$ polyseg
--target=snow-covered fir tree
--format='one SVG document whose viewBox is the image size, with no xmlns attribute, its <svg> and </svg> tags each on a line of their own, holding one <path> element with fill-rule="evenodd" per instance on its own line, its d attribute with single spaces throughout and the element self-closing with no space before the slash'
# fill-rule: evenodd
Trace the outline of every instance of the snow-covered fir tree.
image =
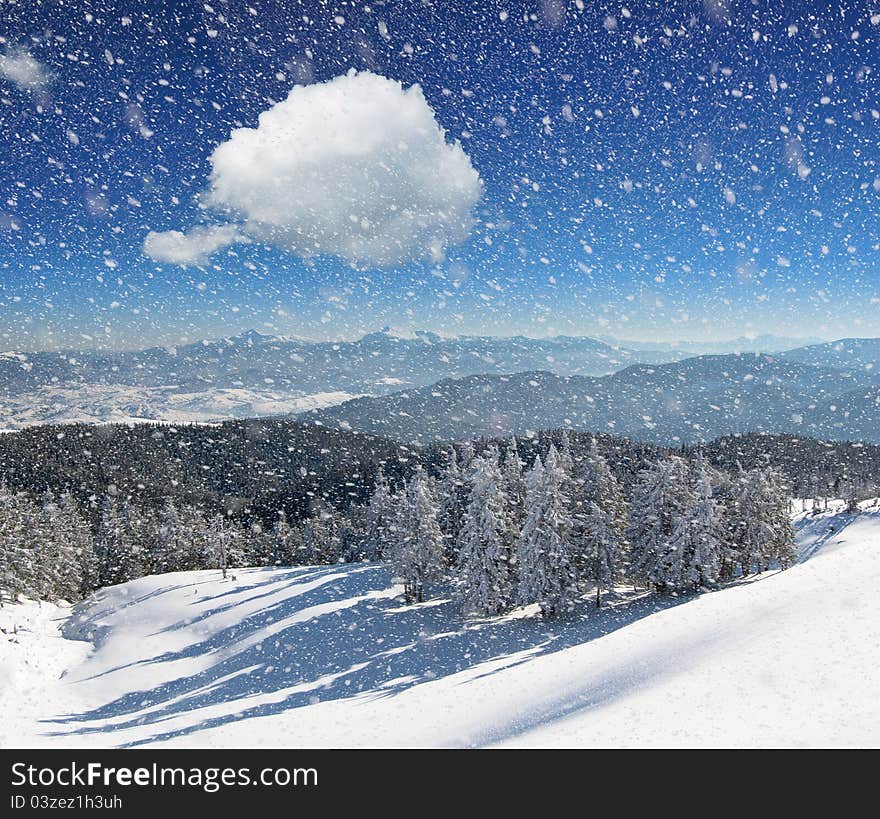
<svg viewBox="0 0 880 819">
<path fill-rule="evenodd" d="M 368 508 L 360 505 L 353 505 L 343 514 L 339 514 L 340 560 L 347 563 L 368 560 L 371 550 L 368 545 L 367 533 L 367 524 Z"/>
<path fill-rule="evenodd" d="M 0 602 L 17 600 L 20 595 L 34 597 L 41 584 L 39 568 L 34 561 L 33 534 L 28 525 L 32 518 L 30 507 L 32 503 L 23 494 L 12 491 L 4 485 L 0 485 Z"/>
<path fill-rule="evenodd" d="M 763 508 L 768 527 L 768 538 L 764 551 L 765 560 L 768 566 L 776 565 L 784 569 L 792 565 L 797 560 L 797 551 L 794 541 L 794 532 L 790 516 L 790 501 L 788 488 L 780 472 L 772 468 L 763 471 L 764 489 L 764 503 Z"/>
<path fill-rule="evenodd" d="M 601 606 L 601 592 L 610 589 L 623 580 L 627 569 L 628 545 L 626 538 L 627 506 L 623 493 L 606 460 L 599 452 L 597 442 L 594 437 L 586 454 L 574 463 L 571 487 L 572 547 L 582 580 L 594 583 L 596 594 L 596 607 Z"/>
<path fill-rule="evenodd" d="M 465 441 L 458 447 L 458 464 L 463 473 L 466 471 L 470 464 L 471 460 L 475 457 L 476 451 L 474 444 L 470 441 Z"/>
<path fill-rule="evenodd" d="M 82 566 L 80 552 L 87 545 L 91 548 L 91 537 L 68 500 L 69 495 L 58 501 L 48 492 L 44 497 L 41 519 L 39 523 L 39 558 L 44 568 L 46 581 L 40 596 L 45 599 L 73 601 L 79 598 L 83 585 Z"/>
<path fill-rule="evenodd" d="M 474 458 L 469 468 L 470 493 L 459 537 L 458 561 L 456 566 L 457 592 L 464 612 L 488 615 L 498 614 L 511 603 L 511 558 L 514 540 L 503 478 L 498 462 L 498 453 L 496 447 L 489 447 L 482 455 Z"/>
<path fill-rule="evenodd" d="M 164 502 L 158 516 L 158 528 L 156 534 L 153 565 L 154 571 L 161 572 L 177 571 L 184 568 L 182 535 L 184 527 L 180 513 L 177 506 L 172 499 L 168 498 Z"/>
<path fill-rule="evenodd" d="M 632 549 L 630 574 L 634 582 L 663 591 L 675 588 L 680 581 L 680 564 L 672 538 L 677 526 L 685 515 L 691 502 L 689 472 L 685 459 L 673 456 L 656 462 L 640 472 L 631 502 L 627 537 Z"/>
<path fill-rule="evenodd" d="M 225 580 L 233 564 L 234 556 L 230 559 L 230 527 L 225 514 L 219 513 L 212 516 L 207 522 L 205 542 L 206 548 L 206 558 L 211 561 L 212 567 L 220 569 Z"/>
<path fill-rule="evenodd" d="M 508 513 L 514 533 L 518 535 L 524 519 L 526 489 L 522 462 L 515 437 L 511 437 L 504 454 L 502 471 L 504 492 L 507 498 L 508 508 Z"/>
<path fill-rule="evenodd" d="M 299 527 L 301 542 L 301 552 L 304 562 L 310 564 L 320 563 L 323 550 L 323 541 L 326 536 L 324 521 L 318 516 L 313 515 L 301 521 Z"/>
<path fill-rule="evenodd" d="M 28 554 L 23 557 L 23 564 L 29 567 L 29 578 L 26 584 L 27 588 L 26 595 L 33 598 L 51 600 L 56 598 L 55 591 L 58 579 L 56 567 L 54 561 L 57 556 L 54 546 L 55 537 L 49 518 L 50 511 L 54 517 L 54 499 L 50 493 L 45 494 L 39 503 L 25 493 L 20 493 L 17 499 L 17 508 L 23 531 L 23 538 L 21 542 Z"/>
<path fill-rule="evenodd" d="M 126 536 L 126 523 L 120 512 L 120 505 L 114 493 L 105 496 L 101 505 L 98 527 L 95 537 L 95 551 L 98 563 L 98 582 L 101 587 L 112 585 L 131 579 L 127 574 L 130 562 L 124 554 L 130 548 Z"/>
<path fill-rule="evenodd" d="M 713 586 L 719 579 L 721 568 L 724 520 L 721 507 L 714 494 L 713 472 L 701 458 L 692 472 L 687 508 L 677 520 L 670 539 L 671 547 L 665 580 L 668 587 L 678 589 Z"/>
<path fill-rule="evenodd" d="M 431 479 L 420 469 L 410 481 L 405 492 L 399 497 L 389 558 L 391 562 L 394 577 L 403 583 L 406 602 L 411 603 L 424 601 L 426 584 L 440 579 L 446 564 L 443 538 L 437 518 L 438 510 Z"/>
<path fill-rule="evenodd" d="M 280 509 L 278 519 L 274 524 L 271 531 L 272 552 L 271 559 L 271 565 L 280 566 L 290 566 L 295 564 L 297 558 L 296 551 L 296 541 L 293 528 L 290 524 L 285 511 Z"/>
<path fill-rule="evenodd" d="M 771 469 L 741 470 L 735 481 L 735 518 L 733 522 L 734 544 L 741 573 L 747 575 L 754 571 L 762 571 L 775 564 L 785 567 L 793 563 L 796 556 L 788 508 L 789 503 L 780 475 Z"/>
<path fill-rule="evenodd" d="M 568 511 L 568 501 L 564 489 L 568 477 L 560 465 L 556 448 L 551 445 L 544 465 L 537 455 L 533 466 L 526 476 L 525 520 L 516 545 L 519 580 L 519 601 L 523 604 L 538 603 L 543 617 L 552 617 L 570 609 L 578 593 L 578 575 L 570 541 L 571 522 Z"/>
<path fill-rule="evenodd" d="M 725 582 L 734 578 L 738 570 L 739 562 L 739 555 L 737 546 L 738 528 L 740 519 L 738 489 L 738 481 L 727 472 L 716 472 L 713 478 L 713 490 L 721 520 L 718 549 L 719 555 L 719 581 Z"/>
<path fill-rule="evenodd" d="M 226 556 L 228 568 L 243 568 L 255 564 L 251 528 L 238 525 L 227 520 L 226 531 Z"/>
<path fill-rule="evenodd" d="M 312 506 L 312 512 L 309 518 L 304 521 L 302 525 L 306 549 L 312 556 L 311 562 L 322 564 L 338 563 L 342 555 L 341 528 L 339 517 L 333 509 L 323 502 L 315 502 Z"/>
<path fill-rule="evenodd" d="M 209 527 L 204 512 L 195 506 L 191 505 L 183 505 L 180 511 L 180 535 L 177 542 L 181 552 L 178 557 L 178 564 L 182 570 L 189 570 L 209 567 L 213 565 L 210 561 L 205 561 L 205 555 L 211 553 L 207 541 Z"/>
<path fill-rule="evenodd" d="M 79 563 L 80 588 L 78 597 L 83 597 L 99 588 L 98 583 L 99 570 L 97 557 L 94 550 L 94 540 L 90 525 L 81 513 L 76 501 L 72 494 L 66 493 L 61 497 L 58 509 L 59 525 L 70 543 Z M 78 599 L 74 597 L 69 599 Z"/>
<path fill-rule="evenodd" d="M 248 526 L 244 527 L 244 531 L 246 546 L 246 565 L 264 567 L 273 566 L 275 558 L 274 543 L 271 526 L 267 531 L 259 520 L 252 520 Z"/>
<path fill-rule="evenodd" d="M 457 561 L 457 554 L 462 524 L 469 497 L 469 486 L 459 462 L 459 457 L 454 447 L 450 446 L 444 451 L 444 460 L 437 483 L 438 507 L 438 520 L 444 540 L 444 550 L 448 564 L 453 566 Z M 473 452 L 468 450 L 466 457 L 472 460 Z"/>
<path fill-rule="evenodd" d="M 560 435 L 560 445 L 557 454 L 559 466 L 566 477 L 571 477 L 574 469 L 574 460 L 571 447 L 570 438 L 567 430 L 563 430 Z"/>
<path fill-rule="evenodd" d="M 365 523 L 365 558 L 369 560 L 377 560 L 382 558 L 384 550 L 389 539 L 394 519 L 394 501 L 386 478 L 383 471 L 379 469 L 368 505 Z"/>
</svg>

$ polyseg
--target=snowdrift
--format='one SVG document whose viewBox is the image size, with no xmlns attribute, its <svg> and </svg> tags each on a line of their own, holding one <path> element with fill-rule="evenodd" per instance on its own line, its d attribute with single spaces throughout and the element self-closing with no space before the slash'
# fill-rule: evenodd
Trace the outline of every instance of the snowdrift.
<svg viewBox="0 0 880 819">
<path fill-rule="evenodd" d="M 153 576 L 102 591 L 72 610 L 30 603 L 0 610 L 0 626 L 21 625 L 17 634 L 0 635 L 1 746 L 163 746 L 201 747 L 480 746 L 877 746 L 880 740 L 880 630 L 880 512 L 870 511 L 854 516 L 838 512 L 796 519 L 802 561 L 786 572 L 770 572 L 717 592 L 681 598 L 625 597 L 598 612 L 589 607 L 565 620 L 547 624 L 522 611 L 499 620 L 462 622 L 449 600 L 405 607 L 384 566 L 369 564 L 238 571 L 228 582 L 212 571 Z"/>
</svg>

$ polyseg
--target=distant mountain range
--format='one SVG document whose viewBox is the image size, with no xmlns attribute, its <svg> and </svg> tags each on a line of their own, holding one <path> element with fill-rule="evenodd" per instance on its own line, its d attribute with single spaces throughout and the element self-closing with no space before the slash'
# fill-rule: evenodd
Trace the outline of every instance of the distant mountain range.
<svg viewBox="0 0 880 819">
<path fill-rule="evenodd" d="M 0 430 L 47 422 L 160 420 L 196 423 L 243 417 L 300 415 L 312 421 L 421 442 L 560 427 L 605 431 L 663 443 L 693 442 L 735 432 L 765 430 L 843 439 L 880 440 L 880 339 L 848 339 L 793 348 L 773 355 L 740 352 L 689 357 L 686 350 L 699 342 L 634 349 L 596 339 L 564 336 L 541 339 L 470 336 L 448 337 L 426 331 L 402 332 L 387 328 L 353 341 L 315 341 L 250 332 L 222 339 L 138 351 L 0 352 Z M 776 336 L 753 340 L 769 347 L 784 341 Z M 736 350 L 747 338 L 719 344 Z"/>
<path fill-rule="evenodd" d="M 500 376 L 488 375 L 443 380 L 433 385 L 384 396 L 364 397 L 306 415 L 316 422 L 418 443 L 440 440 L 518 434 L 550 428 L 568 428 L 613 433 L 636 439 L 665 444 L 696 443 L 729 434 L 753 431 L 788 432 L 829 439 L 880 442 L 880 380 L 874 363 L 868 360 L 870 345 L 848 356 L 846 369 L 801 363 L 799 350 L 783 356 L 740 354 L 696 357 L 660 365 L 635 365 L 603 377 L 561 376 L 545 371 Z"/>
<path fill-rule="evenodd" d="M 138 351 L 108 352 L 100 351 L 0 352 L 0 429 L 52 421 L 117 421 L 155 419 L 195 421 L 288 413 L 365 394 L 378 395 L 447 378 L 548 369 L 563 375 L 599 375 L 614 372 L 632 363 L 668 361 L 676 356 L 668 351 L 632 351 L 589 338 L 565 337 L 542 339 L 463 336 L 450 338 L 424 331 L 398 331 L 388 328 L 353 341 L 312 341 L 302 338 L 265 335 L 252 330 L 235 336 L 174 347 L 156 347 Z"/>
<path fill-rule="evenodd" d="M 588 338 L 561 337 L 542 339 L 464 336 L 448 338 L 421 330 L 405 335 L 389 330 L 368 334 L 355 341 L 314 341 L 265 335 L 252 330 L 232 337 L 180 346 L 121 352 L 84 351 L 66 352 L 0 352 L 0 394 L 11 395 L 48 386 L 73 386 L 89 384 L 123 384 L 135 387 L 173 387 L 184 390 L 241 388 L 305 393 L 333 391 L 380 393 L 412 385 L 421 385 L 445 377 L 459 377 L 479 373 L 501 373 L 548 368 L 563 374 L 597 375 L 612 372 L 637 361 L 669 360 L 668 353 L 634 352 Z"/>
<path fill-rule="evenodd" d="M 635 351 L 644 351 L 649 350 L 659 354 L 666 354 L 673 360 L 702 355 L 714 355 L 751 352 L 776 353 L 808 345 L 818 345 L 823 343 L 823 339 L 779 336 L 770 334 L 763 334 L 751 337 L 740 337 L 732 340 L 712 341 L 685 341 L 669 342 L 625 340 L 610 336 L 597 336 L 601 341 Z"/>
<path fill-rule="evenodd" d="M 862 370 L 869 372 L 876 371 L 880 365 L 880 338 L 847 338 L 839 340 L 801 347 L 781 353 L 781 357 L 787 360 L 834 368 Z"/>
</svg>

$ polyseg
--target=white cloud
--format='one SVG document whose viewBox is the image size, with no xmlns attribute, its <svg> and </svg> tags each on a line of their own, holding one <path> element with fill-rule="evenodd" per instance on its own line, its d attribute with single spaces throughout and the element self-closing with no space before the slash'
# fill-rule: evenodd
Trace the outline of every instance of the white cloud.
<svg viewBox="0 0 880 819">
<path fill-rule="evenodd" d="M 472 210 L 482 192 L 481 178 L 458 143 L 449 144 L 417 84 L 405 90 L 400 83 L 372 73 L 351 71 L 326 83 L 295 87 L 287 98 L 261 114 L 257 128 L 239 128 L 212 153 L 211 189 L 206 198 L 208 204 L 228 210 L 242 220 L 244 232 L 256 240 L 270 243 L 305 257 L 330 253 L 358 266 L 390 266 L 421 258 L 441 259 L 445 249 L 466 240 L 473 224 Z"/>
<path fill-rule="evenodd" d="M 159 262 L 176 264 L 181 266 L 202 265 L 207 262 L 211 254 L 224 247 L 245 239 L 235 225 L 216 225 L 204 227 L 196 227 L 185 233 L 175 230 L 161 232 L 149 231 L 143 244 L 145 254 Z"/>
<path fill-rule="evenodd" d="M 48 83 L 51 77 L 50 73 L 46 67 L 23 49 L 18 49 L 5 54 L 0 54 L 0 77 L 12 82 L 21 90 L 38 90 Z"/>
</svg>

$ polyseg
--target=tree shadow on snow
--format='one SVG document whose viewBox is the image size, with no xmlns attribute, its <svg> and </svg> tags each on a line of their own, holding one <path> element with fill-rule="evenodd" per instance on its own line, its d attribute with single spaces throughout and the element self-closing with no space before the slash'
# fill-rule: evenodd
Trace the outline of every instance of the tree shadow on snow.
<svg viewBox="0 0 880 819">
<path fill-rule="evenodd" d="M 818 553 L 831 539 L 837 537 L 850 525 L 855 521 L 859 519 L 860 515 L 846 512 L 841 512 L 830 517 L 822 516 L 814 518 L 804 518 L 798 528 L 799 532 L 814 529 L 819 533 L 801 549 L 797 559 L 797 563 L 802 563 L 808 560 Z"/>
<path fill-rule="evenodd" d="M 257 573 L 267 575 L 263 581 L 254 584 L 234 587 L 219 594 L 198 598 L 203 602 L 234 595 L 236 599 L 193 616 L 184 618 L 156 632 L 152 635 L 190 628 L 217 615 L 221 615 L 245 603 L 250 604 L 257 600 L 280 595 L 286 592 L 290 594 L 282 603 L 269 606 L 230 626 L 219 631 L 211 638 L 182 650 L 169 652 L 110 667 L 96 674 L 82 678 L 82 681 L 97 679 L 126 669 L 174 661 L 205 654 L 211 654 L 232 646 L 252 629 L 261 629 L 272 623 L 282 608 L 286 617 L 293 616 L 300 610 L 321 601 L 338 598 L 339 589 L 324 589 L 323 583 L 305 593 L 293 594 L 298 587 L 309 585 L 318 579 L 339 575 L 339 567 L 322 567 L 317 569 L 280 571 L 267 569 L 248 570 L 252 578 Z M 76 616 L 71 631 L 76 630 L 81 636 L 77 639 L 91 639 L 99 648 L 106 633 L 112 629 L 101 622 L 107 615 L 106 609 L 98 606 L 90 621 L 87 608 Z M 166 586 L 144 595 L 115 610 L 114 614 L 130 606 L 182 588 L 190 588 L 207 585 L 211 581 L 207 579 L 201 583 L 191 583 L 184 586 Z M 64 628 L 63 635 L 69 638 L 73 637 Z"/>
<path fill-rule="evenodd" d="M 529 660 L 599 638 L 654 613 L 683 603 L 695 596 L 625 595 L 597 610 L 587 601 L 570 615 L 550 622 L 528 617 L 507 617 L 462 622 L 456 606 L 447 599 L 408 607 L 389 590 L 390 576 L 386 566 L 368 564 L 283 572 L 268 569 L 263 580 L 236 592 L 253 591 L 253 600 L 277 595 L 285 586 L 290 593 L 193 644 L 102 673 L 124 673 L 136 680 L 137 666 L 163 664 L 197 657 L 208 661 L 207 667 L 191 676 L 180 676 L 147 690 L 134 690 L 91 710 L 46 721 L 59 728 L 49 735 L 105 734 L 145 726 L 150 730 L 136 740 L 122 741 L 124 746 L 144 745 L 249 718 L 275 714 L 318 702 L 355 697 L 376 698 L 393 696 L 416 685 L 472 669 L 477 673 L 460 681 L 462 685 Z M 204 621 L 238 603 L 230 602 L 197 615 Z M 195 621 L 187 617 L 165 630 L 188 628 Z M 183 726 L 173 722 L 186 714 L 196 717 Z M 224 713 L 206 712 L 198 719 L 201 710 L 220 707 Z M 309 589 L 310 581 L 322 581 Z"/>
</svg>

